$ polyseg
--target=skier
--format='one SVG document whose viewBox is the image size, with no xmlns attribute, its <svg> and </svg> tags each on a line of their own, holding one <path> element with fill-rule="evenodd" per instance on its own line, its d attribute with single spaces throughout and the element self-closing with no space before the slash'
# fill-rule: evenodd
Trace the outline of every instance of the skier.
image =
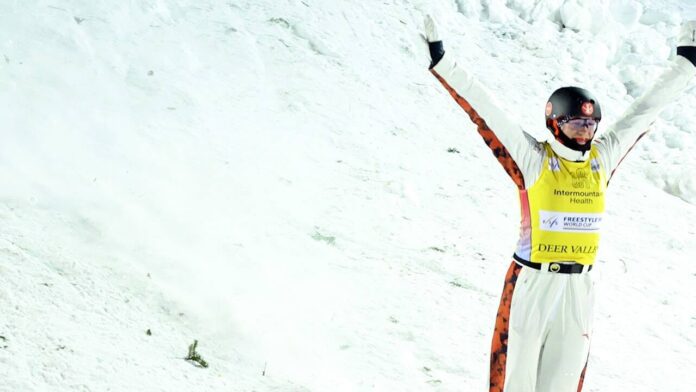
<svg viewBox="0 0 696 392">
<path fill-rule="evenodd" d="M 696 21 L 683 24 L 675 58 L 647 91 L 633 103 L 618 121 L 595 140 L 594 136 L 602 117 L 600 102 L 588 91 L 578 87 L 564 87 L 552 92 L 545 109 L 546 125 L 552 135 L 547 142 L 539 142 L 525 133 L 515 121 L 506 116 L 482 86 L 444 50 L 434 20 L 428 15 L 425 20 L 425 31 L 431 57 L 430 70 L 468 115 L 491 150 L 518 188 L 522 215 L 519 241 L 506 276 L 494 330 L 490 362 L 490 392 L 579 392 L 582 388 L 592 335 L 593 287 L 592 270 L 598 248 L 606 188 L 619 163 L 654 122 L 661 110 L 678 96 L 696 73 Z"/>
</svg>

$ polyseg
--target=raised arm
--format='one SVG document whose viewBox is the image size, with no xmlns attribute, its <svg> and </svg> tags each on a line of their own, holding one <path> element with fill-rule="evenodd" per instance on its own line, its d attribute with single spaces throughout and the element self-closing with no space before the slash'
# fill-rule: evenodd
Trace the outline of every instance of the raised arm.
<svg viewBox="0 0 696 392">
<path fill-rule="evenodd" d="M 696 20 L 683 24 L 681 32 L 676 57 L 643 95 L 634 101 L 618 121 L 597 139 L 597 143 L 604 166 L 609 174 L 613 174 L 619 164 L 642 136 L 648 132 L 649 128 L 656 120 L 662 109 L 677 98 L 687 86 L 696 73 Z"/>
<path fill-rule="evenodd" d="M 467 72 L 456 63 L 445 51 L 436 26 L 432 18 L 428 16 L 425 21 L 426 38 L 428 42 L 432 61 L 430 70 L 467 114 L 476 126 L 479 133 L 503 167 L 520 189 L 525 189 L 525 179 L 536 178 L 543 158 L 543 151 L 535 139 L 523 132 L 520 126 L 511 121 L 487 91 Z"/>
</svg>

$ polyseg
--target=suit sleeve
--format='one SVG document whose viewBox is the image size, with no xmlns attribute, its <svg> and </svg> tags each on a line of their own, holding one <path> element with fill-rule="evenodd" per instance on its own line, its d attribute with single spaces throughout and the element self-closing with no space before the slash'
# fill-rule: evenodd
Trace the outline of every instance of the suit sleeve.
<svg viewBox="0 0 696 392">
<path fill-rule="evenodd" d="M 635 101 L 630 106 L 620 119 L 597 138 L 597 144 L 602 162 L 611 177 L 620 163 L 637 142 L 648 132 L 649 128 L 656 120 L 662 109 L 678 97 L 696 74 L 696 67 L 688 60 L 681 56 L 676 56 L 675 60 L 668 67 L 657 79 L 651 88 Z"/>
<path fill-rule="evenodd" d="M 470 75 L 463 69 L 461 69 L 446 51 L 443 56 L 431 70 L 434 75 L 442 84 L 459 105 L 466 112 L 473 123 L 477 126 L 477 130 L 502 166 L 520 189 L 525 189 L 525 179 L 530 187 L 538 175 L 544 155 L 537 141 L 522 130 L 520 126 L 511 121 L 485 89 Z"/>
</svg>

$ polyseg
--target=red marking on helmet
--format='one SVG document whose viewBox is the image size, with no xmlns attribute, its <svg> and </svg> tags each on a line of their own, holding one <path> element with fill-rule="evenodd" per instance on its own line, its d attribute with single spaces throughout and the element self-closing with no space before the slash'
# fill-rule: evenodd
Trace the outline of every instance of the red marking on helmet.
<svg viewBox="0 0 696 392">
<path fill-rule="evenodd" d="M 588 116 L 592 115 L 594 111 L 594 107 L 593 103 L 589 102 L 584 102 L 581 107 L 581 111 L 584 115 Z"/>
<path fill-rule="evenodd" d="M 553 109 L 553 105 L 552 102 L 548 101 L 546 105 L 545 112 L 546 116 L 548 116 L 552 113 Z"/>
</svg>

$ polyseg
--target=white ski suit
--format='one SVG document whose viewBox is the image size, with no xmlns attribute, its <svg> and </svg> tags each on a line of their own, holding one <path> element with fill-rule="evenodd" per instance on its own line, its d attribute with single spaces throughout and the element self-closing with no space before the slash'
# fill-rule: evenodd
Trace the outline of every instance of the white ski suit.
<svg viewBox="0 0 696 392">
<path fill-rule="evenodd" d="M 663 108 L 678 96 L 696 73 L 694 64 L 682 56 L 677 56 L 644 95 L 635 101 L 620 119 L 594 140 L 592 151 L 581 152 L 568 148 L 552 137 L 550 141 L 541 143 L 525 133 L 518 124 L 508 118 L 485 89 L 446 53 L 430 70 L 466 112 L 487 144 L 519 189 L 522 215 L 520 239 L 506 277 L 495 326 L 491 353 L 490 392 L 576 392 L 582 389 L 592 333 L 593 301 L 593 281 L 591 272 L 599 236 L 604 190 L 618 165 L 631 148 L 647 131 Z M 557 198 L 562 211 L 547 211 Z M 560 238 L 560 244 L 545 244 L 545 238 Z M 574 240 L 589 241 L 580 248 L 572 245 Z M 591 235 L 584 232 L 581 226 L 586 226 Z M 553 226 L 562 221 L 564 226 Z"/>
</svg>

